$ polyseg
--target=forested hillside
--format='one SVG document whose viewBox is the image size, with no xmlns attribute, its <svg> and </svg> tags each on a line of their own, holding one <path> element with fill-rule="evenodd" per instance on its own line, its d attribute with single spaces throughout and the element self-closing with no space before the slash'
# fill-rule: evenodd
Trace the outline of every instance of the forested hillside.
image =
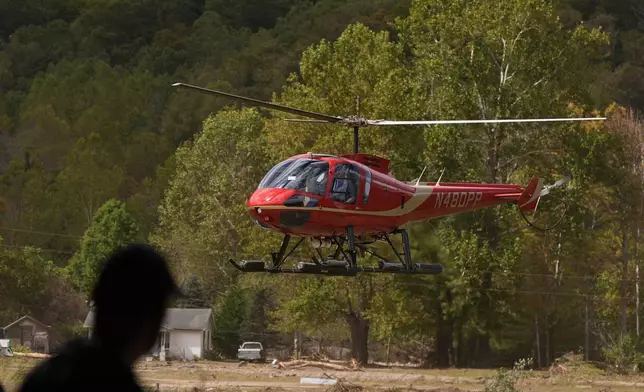
<svg viewBox="0 0 644 392">
<path fill-rule="evenodd" d="M 437 365 L 487 366 L 529 356 L 543 366 L 565 351 L 585 347 L 589 356 L 609 358 L 640 335 L 639 282 L 644 214 L 644 125 L 635 113 L 644 109 L 644 7 L 636 0 L 562 0 L 553 5 L 541 0 L 451 2 L 447 0 L 58 0 L 45 2 L 0 0 L 0 326 L 28 312 L 50 324 L 61 338 L 71 338 L 86 313 L 85 300 L 101 259 L 117 246 L 130 241 L 149 241 L 164 250 L 194 298 L 182 305 L 209 303 L 217 312 L 217 353 L 233 354 L 240 339 L 262 339 L 268 347 L 297 334 L 330 344 L 346 343 L 358 359 L 412 356 Z M 414 258 L 443 263 L 445 274 L 431 278 L 365 276 L 350 280 L 237 275 L 226 262 L 228 258 L 259 257 L 274 249 L 281 239 L 251 223 L 243 203 L 272 164 L 300 152 L 347 153 L 351 148 L 351 134 L 341 127 L 283 123 L 279 113 L 268 119 L 255 109 L 228 110 L 231 101 L 172 89 L 177 80 L 332 114 L 355 114 L 355 96 L 361 96 L 361 113 L 372 118 L 405 119 L 508 118 L 604 114 L 610 119 L 605 123 L 404 128 L 362 131 L 361 150 L 391 159 L 393 175 L 406 181 L 417 177 L 426 165 L 428 180 L 435 180 L 444 168 L 443 180 L 525 184 L 535 174 L 550 183 L 569 173 L 574 182 L 540 204 L 539 226 L 553 226 L 567 207 L 564 220 L 552 231 L 533 230 L 511 206 L 411 226 Z"/>
</svg>

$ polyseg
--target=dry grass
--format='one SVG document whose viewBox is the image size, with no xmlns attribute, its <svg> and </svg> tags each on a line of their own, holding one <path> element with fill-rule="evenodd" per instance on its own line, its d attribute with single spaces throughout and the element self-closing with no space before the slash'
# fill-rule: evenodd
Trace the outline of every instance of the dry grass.
<svg viewBox="0 0 644 392">
<path fill-rule="evenodd" d="M 368 392 L 372 391 L 387 392 L 420 391 L 447 392 L 471 392 L 483 390 L 485 380 L 496 375 L 496 370 L 436 369 L 364 368 L 360 371 L 331 371 L 327 369 L 307 368 L 288 370 L 273 369 L 270 364 L 250 364 L 242 366 L 234 362 L 220 362 L 201 361 L 194 363 L 180 363 L 141 362 L 137 365 L 136 372 L 140 380 L 152 392 L 158 383 L 162 391 L 196 391 L 213 392 L 236 391 L 277 391 L 310 390 L 329 392 Z M 532 392 L 566 392 L 584 389 L 595 392 L 628 392 L 641 391 L 644 386 L 644 376 L 627 376 L 609 375 L 591 364 L 585 363 L 576 356 L 566 356 L 549 370 L 534 372 L 520 384 L 520 389 Z M 24 376 L 39 359 L 9 358 L 0 358 L 0 381 L 8 392 L 15 391 Z M 324 377 L 340 380 L 336 385 L 300 385 L 300 377 Z"/>
<path fill-rule="evenodd" d="M 16 390 L 26 375 L 35 363 L 32 359 L 17 357 L 10 358 L 0 357 L 0 384 L 4 387 L 7 392 Z"/>
</svg>

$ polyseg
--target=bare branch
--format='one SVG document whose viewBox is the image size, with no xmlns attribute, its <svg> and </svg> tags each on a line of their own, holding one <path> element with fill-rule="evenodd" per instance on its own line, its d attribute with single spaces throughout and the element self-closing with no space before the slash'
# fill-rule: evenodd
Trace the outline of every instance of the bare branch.
<svg viewBox="0 0 644 392">
<path fill-rule="evenodd" d="M 511 108 L 515 105 L 522 99 L 525 97 L 527 92 L 538 85 L 546 81 L 546 77 L 542 77 L 530 87 L 521 92 L 517 98 L 510 106 Z"/>
</svg>

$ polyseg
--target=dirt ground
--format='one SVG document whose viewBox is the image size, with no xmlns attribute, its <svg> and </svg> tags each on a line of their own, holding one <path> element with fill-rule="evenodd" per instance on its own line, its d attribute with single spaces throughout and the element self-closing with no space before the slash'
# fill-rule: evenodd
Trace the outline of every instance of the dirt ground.
<svg viewBox="0 0 644 392">
<path fill-rule="evenodd" d="M 496 370 L 438 369 L 370 368 L 353 371 L 333 371 L 311 367 L 291 370 L 275 369 L 269 364 L 241 364 L 237 362 L 151 362 L 140 362 L 135 369 L 143 385 L 166 391 L 188 390 L 197 391 L 272 391 L 312 390 L 342 392 L 349 391 L 420 391 L 453 392 L 483 391 L 486 380 L 496 375 Z M 604 371 L 574 368 L 570 366 L 562 370 L 532 372 L 529 378 L 519 385 L 520 389 L 533 392 L 562 392 L 584 390 L 603 392 L 633 392 L 644 388 L 644 376 L 607 376 Z M 40 360 L 14 357 L 10 358 L 0 358 L 0 381 L 8 391 L 15 391 L 25 373 Z M 319 385 L 301 384 L 301 377 L 322 378 L 332 378 L 338 380 L 337 385 Z"/>
</svg>

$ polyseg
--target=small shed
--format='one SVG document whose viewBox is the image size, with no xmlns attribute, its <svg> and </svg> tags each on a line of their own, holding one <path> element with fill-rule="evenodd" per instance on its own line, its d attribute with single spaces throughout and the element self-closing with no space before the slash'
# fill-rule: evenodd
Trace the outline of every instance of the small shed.
<svg viewBox="0 0 644 392">
<path fill-rule="evenodd" d="M 30 316 L 26 315 L 8 325 L 3 328 L 4 335 L 6 339 L 10 340 L 13 347 L 20 345 L 28 348 L 35 352 L 49 354 L 49 334 L 50 326 L 47 325 L 37 320 Z"/>
<path fill-rule="evenodd" d="M 199 308 L 195 309 L 187 308 L 170 308 L 166 310 L 165 317 L 160 328 L 156 343 L 151 350 L 151 354 L 158 355 L 162 358 L 166 357 L 177 359 L 193 360 L 195 357 L 202 358 L 206 352 L 212 349 L 212 332 L 214 325 L 213 314 L 211 308 Z M 91 308 L 85 320 L 84 327 L 89 329 L 90 335 L 94 326 L 94 312 Z"/>
</svg>

